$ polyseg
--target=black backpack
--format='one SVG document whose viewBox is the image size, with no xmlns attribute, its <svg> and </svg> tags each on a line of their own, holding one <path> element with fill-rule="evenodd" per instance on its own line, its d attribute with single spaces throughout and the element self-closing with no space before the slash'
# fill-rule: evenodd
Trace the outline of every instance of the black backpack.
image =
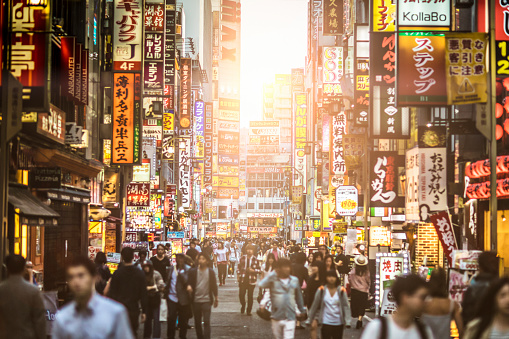
<svg viewBox="0 0 509 339">
<path fill-rule="evenodd" d="M 378 319 L 380 320 L 381 324 L 381 334 L 379 338 L 380 339 L 387 339 L 388 337 L 388 321 L 386 317 L 379 317 Z M 420 335 L 421 339 L 428 339 L 428 337 L 423 323 L 416 319 L 415 322 L 417 328 Z"/>
</svg>

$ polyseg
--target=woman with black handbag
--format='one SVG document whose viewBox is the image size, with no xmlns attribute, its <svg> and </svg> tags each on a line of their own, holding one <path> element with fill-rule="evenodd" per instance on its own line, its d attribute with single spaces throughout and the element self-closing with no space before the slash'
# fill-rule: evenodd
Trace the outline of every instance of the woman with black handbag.
<svg viewBox="0 0 509 339">
<path fill-rule="evenodd" d="M 143 270 L 145 274 L 148 299 L 148 305 L 146 315 L 146 320 L 144 326 L 144 338 L 161 338 L 161 326 L 159 316 L 160 312 L 161 296 L 165 286 L 164 281 L 160 273 L 154 270 L 153 264 L 149 261 L 145 261 L 142 265 Z"/>
</svg>

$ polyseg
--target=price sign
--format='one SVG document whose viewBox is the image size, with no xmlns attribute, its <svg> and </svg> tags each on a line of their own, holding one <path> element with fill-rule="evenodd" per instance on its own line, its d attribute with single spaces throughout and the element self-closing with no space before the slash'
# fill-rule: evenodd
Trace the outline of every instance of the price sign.
<svg viewBox="0 0 509 339">
<path fill-rule="evenodd" d="M 496 74 L 499 76 L 505 77 L 509 76 L 509 66 L 508 41 L 497 41 L 496 44 Z"/>
</svg>

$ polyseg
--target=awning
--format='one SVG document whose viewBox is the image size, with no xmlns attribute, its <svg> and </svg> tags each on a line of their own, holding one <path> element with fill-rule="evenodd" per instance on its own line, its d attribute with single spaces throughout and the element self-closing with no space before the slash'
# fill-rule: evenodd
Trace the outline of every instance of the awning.
<svg viewBox="0 0 509 339">
<path fill-rule="evenodd" d="M 50 189 L 46 190 L 42 189 L 37 190 L 40 192 L 47 191 L 47 196 L 49 199 L 73 202 L 82 204 L 86 204 L 90 203 L 90 191 L 63 188 L 61 189 Z"/>
<path fill-rule="evenodd" d="M 22 186 L 13 186 L 9 185 L 9 202 L 15 209 L 19 209 L 20 213 L 20 222 L 29 226 L 57 226 L 57 218 L 61 216 L 49 207 L 45 205 L 30 193 L 30 191 Z"/>
</svg>

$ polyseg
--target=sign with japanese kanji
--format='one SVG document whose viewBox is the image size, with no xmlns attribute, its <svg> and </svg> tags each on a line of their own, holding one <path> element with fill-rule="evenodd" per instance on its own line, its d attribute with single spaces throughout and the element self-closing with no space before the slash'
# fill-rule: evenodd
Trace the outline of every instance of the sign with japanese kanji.
<svg viewBox="0 0 509 339">
<path fill-rule="evenodd" d="M 415 147 L 406 151 L 405 168 L 406 181 L 405 204 L 405 213 L 407 221 L 420 221 L 419 212 L 419 194 L 418 196 L 419 188 L 419 148 Z"/>
<path fill-rule="evenodd" d="M 185 143 L 185 147 L 179 148 L 179 181 L 178 179 L 179 186 L 179 190 L 181 194 L 181 202 L 183 207 L 187 208 L 191 207 L 191 197 L 192 199 L 191 190 L 191 177 L 190 173 L 191 159 L 191 141 L 188 139 L 182 139 Z"/>
<path fill-rule="evenodd" d="M 194 126 L 195 140 L 195 144 L 194 148 L 195 152 L 194 157 L 204 158 L 204 142 L 205 144 L 204 136 L 205 120 L 204 122 L 205 103 L 201 100 L 196 100 L 194 108 Z"/>
<path fill-rule="evenodd" d="M 180 68 L 181 75 L 181 96 L 180 119 L 180 127 L 184 129 L 190 128 L 191 122 L 190 118 L 191 118 L 192 101 L 191 88 L 192 70 L 191 63 L 191 59 L 187 58 L 181 58 L 181 70 Z"/>
<path fill-rule="evenodd" d="M 139 162 L 140 137 L 139 116 L 140 104 L 135 95 L 135 88 L 139 86 L 139 76 L 132 73 L 114 73 L 113 90 L 114 97 L 113 100 L 113 115 L 112 160 L 112 164 L 131 164 Z"/>
<path fill-rule="evenodd" d="M 341 95 L 342 91 L 340 83 L 344 73 L 343 51 L 343 47 L 323 47 L 322 55 L 323 83 L 323 94 L 328 96 Z"/>
<path fill-rule="evenodd" d="M 204 136 L 205 140 L 204 159 L 204 177 L 203 179 L 205 186 L 212 185 L 213 161 L 213 103 L 205 103 L 205 121 Z"/>
<path fill-rule="evenodd" d="M 486 48 L 488 41 L 486 33 L 456 33 L 446 37 L 446 59 L 445 59 L 448 101 L 448 105 L 482 103 L 486 102 L 488 98 L 487 91 L 488 84 L 486 62 Z"/>
<path fill-rule="evenodd" d="M 341 216 L 355 216 L 358 210 L 358 189 L 354 186 L 340 186 L 335 189 L 336 197 L 335 195 L 336 209 L 336 213 Z"/>
<path fill-rule="evenodd" d="M 145 3 L 144 20 L 145 32 L 164 32 L 165 14 L 165 7 L 163 3 Z"/>
<path fill-rule="evenodd" d="M 294 186 L 301 186 L 305 187 L 307 181 L 306 170 L 307 172 L 306 162 L 307 158 L 304 150 L 307 142 L 307 114 L 308 110 L 307 103 L 307 94 L 302 92 L 294 93 L 294 116 L 295 126 L 294 133 L 295 151 L 294 164 L 297 174 L 293 181 Z"/>
<path fill-rule="evenodd" d="M 386 253 L 376 253 L 376 264 L 377 280 L 376 285 L 379 287 L 376 291 L 376 297 L 377 315 L 381 304 L 382 298 L 388 282 L 395 280 L 399 276 L 409 273 L 409 260 L 408 256 L 404 254 Z"/>
<path fill-rule="evenodd" d="M 327 36 L 330 35 L 339 35 L 343 33 L 343 0 L 323 0 L 323 35 Z"/>
<path fill-rule="evenodd" d="M 419 189 L 418 193 L 419 199 L 419 207 L 422 221 L 427 220 L 427 212 L 447 210 L 447 159 L 446 148 L 428 148 L 424 149 L 419 149 Z"/>
<path fill-rule="evenodd" d="M 372 32 L 394 32 L 396 25 L 396 0 L 373 0 L 371 7 L 372 12 L 371 14 L 373 19 L 372 22 Z"/>
<path fill-rule="evenodd" d="M 409 113 L 408 108 L 398 108 L 396 104 L 396 35 L 393 33 L 379 33 L 370 35 L 370 86 L 369 91 L 370 103 L 371 137 L 386 139 L 403 139 L 410 137 Z"/>
<path fill-rule="evenodd" d="M 354 75 L 354 108 L 355 120 L 356 124 L 366 126 L 368 125 L 369 103 L 369 85 L 370 81 L 369 76 L 369 60 L 367 59 L 358 58 L 355 60 Z"/>
<path fill-rule="evenodd" d="M 443 105 L 447 105 L 447 91 L 445 71 L 445 38 L 444 34 L 437 34 L 421 32 L 399 33 L 398 56 L 398 77 L 397 84 L 398 106 Z"/>
<path fill-rule="evenodd" d="M 112 22 L 114 26 L 113 31 L 113 69 L 116 71 L 141 71 L 143 30 L 143 1 L 139 0 L 114 0 L 114 19 Z"/>
<path fill-rule="evenodd" d="M 450 266 L 453 262 L 452 257 L 453 251 L 457 250 L 457 246 L 454 232 L 451 220 L 448 211 L 444 211 L 437 213 L 430 216 L 430 219 L 434 226 L 437 233 L 439 239 L 447 256 L 449 264 Z"/>
<path fill-rule="evenodd" d="M 509 2 L 504 0 L 493 0 L 495 7 L 495 39 L 498 41 L 509 41 Z"/>
<path fill-rule="evenodd" d="M 441 30 L 439 31 L 450 30 L 452 13 L 451 8 L 451 0 L 398 0 L 397 6 L 398 14 L 398 30 L 416 30 L 420 31 L 424 30 Z"/>
<path fill-rule="evenodd" d="M 371 166 L 370 175 L 370 207 L 404 207 L 404 198 L 398 195 L 399 189 L 399 175 L 400 171 L 404 166 L 404 156 L 398 155 L 398 152 L 388 152 L 379 151 L 375 152 L 371 152 L 371 158 L 370 162 Z"/>
<path fill-rule="evenodd" d="M 127 186 L 127 207 L 150 207 L 150 183 L 145 182 L 143 183 L 129 183 Z"/>
</svg>

